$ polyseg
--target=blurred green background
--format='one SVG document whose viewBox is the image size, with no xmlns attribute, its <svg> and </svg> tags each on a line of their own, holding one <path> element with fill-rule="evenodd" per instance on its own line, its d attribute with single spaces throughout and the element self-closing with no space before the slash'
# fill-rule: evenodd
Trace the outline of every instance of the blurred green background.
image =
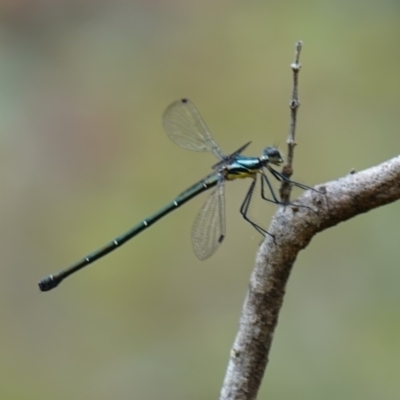
<svg viewBox="0 0 400 400">
<path fill-rule="evenodd" d="M 168 104 L 181 97 L 189 97 L 199 109 L 218 142 L 228 154 L 249 140 L 254 141 L 246 154 L 258 155 L 267 144 L 277 143 L 286 152 L 294 43 L 303 40 L 298 129 L 294 179 L 312 186 L 376 164 L 400 153 L 399 121 L 400 5 L 398 1 L 198 1 L 107 1 L 76 0 L 42 1 L 13 0 L 0 3 L 0 172 L 1 178 L 0 399 L 114 399 L 215 399 L 219 394 L 260 237 L 237 213 L 250 181 L 227 184 L 227 239 L 214 257 L 203 263 L 196 259 L 190 246 L 190 226 L 207 195 L 190 202 L 120 249 L 62 284 L 57 290 L 43 294 L 38 292 L 37 281 L 86 255 L 148 216 L 207 173 L 215 160 L 209 155 L 182 150 L 169 141 L 162 129 L 161 116 Z M 400 283 L 399 248 L 400 204 L 394 204 L 358 217 L 320 234 L 298 258 L 289 285 L 259 399 L 400 399 Z M 264 218 L 270 218 L 276 207 L 266 205 Z"/>
</svg>

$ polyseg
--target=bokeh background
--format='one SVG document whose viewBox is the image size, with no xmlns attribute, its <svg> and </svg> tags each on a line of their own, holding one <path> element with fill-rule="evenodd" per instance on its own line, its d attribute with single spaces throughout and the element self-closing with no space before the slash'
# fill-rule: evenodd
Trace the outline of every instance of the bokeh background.
<svg viewBox="0 0 400 400">
<path fill-rule="evenodd" d="M 161 114 L 172 101 L 186 96 L 196 104 L 221 147 L 229 153 L 249 140 L 254 141 L 246 154 L 258 155 L 263 147 L 276 142 L 286 152 L 294 43 L 303 40 L 299 117 L 294 179 L 309 185 L 326 182 L 379 163 L 399 154 L 400 28 L 400 3 L 394 0 L 366 1 L 183 1 L 12 0 L 0 2 L 0 175 L 1 179 L 0 212 L 1 273 L 0 278 L 0 398 L 9 400 L 30 399 L 175 399 L 212 399 L 218 397 L 260 237 L 237 213 L 249 181 L 227 184 L 227 239 L 214 257 L 203 263 L 196 259 L 190 246 L 190 226 L 207 195 L 201 195 L 117 251 L 66 281 L 52 293 L 39 293 L 36 281 L 50 273 L 58 271 L 119 235 L 169 201 L 208 172 L 215 160 L 209 155 L 181 150 L 166 138 L 161 125 Z M 298 259 L 290 280 L 259 399 L 396 399 L 400 398 L 400 281 L 399 248 L 400 204 L 393 204 L 353 219 L 318 235 Z M 276 208 L 267 204 L 262 218 L 269 219 Z"/>
</svg>

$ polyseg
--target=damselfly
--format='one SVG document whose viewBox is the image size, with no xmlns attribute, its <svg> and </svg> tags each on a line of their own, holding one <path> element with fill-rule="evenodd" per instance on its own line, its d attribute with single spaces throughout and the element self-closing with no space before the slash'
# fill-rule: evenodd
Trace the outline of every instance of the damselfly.
<svg viewBox="0 0 400 400">
<path fill-rule="evenodd" d="M 266 174 L 267 169 L 276 180 L 288 182 L 303 189 L 309 189 L 309 187 L 290 180 L 281 173 L 272 168 L 271 165 L 279 166 L 283 161 L 281 154 L 276 147 L 266 147 L 260 157 L 247 157 L 240 154 L 250 145 L 250 141 L 230 155 L 225 155 L 212 137 L 206 125 L 195 106 L 187 99 L 182 99 L 171 104 L 166 110 L 163 116 L 163 126 L 170 139 L 181 147 L 191 150 L 205 152 L 211 152 L 219 161 L 212 168 L 213 172 L 183 192 L 170 203 L 151 216 L 145 219 L 131 229 L 102 248 L 88 255 L 84 258 L 66 269 L 42 279 L 39 283 L 40 291 L 47 291 L 56 287 L 63 279 L 116 249 L 166 215 L 201 193 L 209 189 L 214 188 L 210 196 L 195 219 L 192 230 L 192 242 L 194 251 L 197 257 L 202 260 L 206 259 L 214 253 L 222 242 L 225 236 L 225 203 L 224 194 L 225 182 L 241 178 L 251 178 L 252 182 L 240 209 L 242 216 L 259 232 L 264 235 L 269 234 L 266 229 L 257 224 L 249 218 L 248 213 L 258 177 L 261 181 L 261 196 L 264 200 L 277 204 L 283 204 L 277 197 Z M 266 186 L 271 194 L 272 200 L 266 196 Z"/>
</svg>

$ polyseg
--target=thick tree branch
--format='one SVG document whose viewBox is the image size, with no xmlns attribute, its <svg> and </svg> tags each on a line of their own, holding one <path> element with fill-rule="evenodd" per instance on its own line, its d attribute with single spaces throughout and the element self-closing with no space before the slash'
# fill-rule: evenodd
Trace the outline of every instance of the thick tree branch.
<svg viewBox="0 0 400 400">
<path fill-rule="evenodd" d="M 400 155 L 386 162 L 358 173 L 352 173 L 338 180 L 316 187 L 322 194 L 309 190 L 296 200 L 296 204 L 314 208 L 316 212 L 303 207 L 288 206 L 279 208 L 273 219 L 269 230 L 275 237 L 275 242 L 267 236 L 258 253 L 254 270 L 251 277 L 248 291 L 242 312 L 239 329 L 231 353 L 227 371 L 221 393 L 220 399 L 250 400 L 256 398 L 268 360 L 268 356 L 282 303 L 286 285 L 294 262 L 299 252 L 307 246 L 315 234 L 358 215 L 400 199 Z"/>
</svg>

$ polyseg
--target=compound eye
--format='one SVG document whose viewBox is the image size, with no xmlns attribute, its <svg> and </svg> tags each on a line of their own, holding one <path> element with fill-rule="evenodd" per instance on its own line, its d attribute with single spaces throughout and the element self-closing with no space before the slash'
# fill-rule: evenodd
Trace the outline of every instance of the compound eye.
<svg viewBox="0 0 400 400">
<path fill-rule="evenodd" d="M 280 156 L 280 154 L 278 150 L 276 148 L 272 147 L 266 147 L 263 152 L 265 156 L 274 158 L 275 157 Z"/>
<path fill-rule="evenodd" d="M 275 158 L 279 158 L 280 156 L 280 154 L 278 150 L 274 150 L 276 151 L 272 151 L 270 155 L 271 157 Z"/>
<path fill-rule="evenodd" d="M 276 147 L 268 146 L 270 147 L 266 147 L 263 152 L 264 157 L 266 157 L 270 163 L 277 165 L 280 165 L 283 161 L 281 154 L 277 148 Z"/>
</svg>

